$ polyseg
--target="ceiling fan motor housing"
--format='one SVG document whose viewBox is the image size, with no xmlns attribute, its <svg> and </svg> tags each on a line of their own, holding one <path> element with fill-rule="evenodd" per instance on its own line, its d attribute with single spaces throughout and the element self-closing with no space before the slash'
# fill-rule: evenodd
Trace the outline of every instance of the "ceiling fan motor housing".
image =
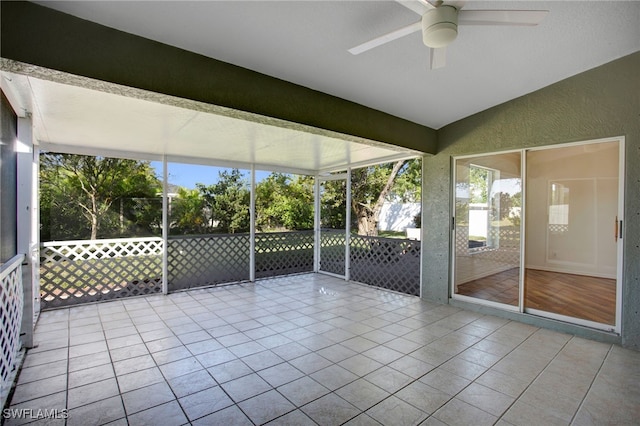
<svg viewBox="0 0 640 426">
<path fill-rule="evenodd" d="M 427 46 L 433 48 L 442 48 L 454 41 L 457 36 L 458 20 L 458 11 L 454 6 L 446 5 L 442 5 L 426 12 L 422 17 L 422 25 L 423 43 Z"/>
</svg>

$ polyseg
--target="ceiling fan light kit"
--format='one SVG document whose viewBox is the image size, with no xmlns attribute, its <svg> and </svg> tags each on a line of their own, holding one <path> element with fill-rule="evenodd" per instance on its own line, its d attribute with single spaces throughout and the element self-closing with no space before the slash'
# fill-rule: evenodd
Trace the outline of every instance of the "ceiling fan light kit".
<svg viewBox="0 0 640 426">
<path fill-rule="evenodd" d="M 458 11 L 455 7 L 447 5 L 443 5 L 428 11 L 422 16 L 422 25 L 423 43 L 427 46 L 433 48 L 440 48 L 445 47 L 456 39 L 458 32 Z"/>
<path fill-rule="evenodd" d="M 545 10 L 461 10 L 466 2 L 458 0 L 446 2 L 442 0 L 395 0 L 416 13 L 422 13 L 421 21 L 416 22 L 363 43 L 348 50 L 351 54 L 356 55 L 422 30 L 423 43 L 431 49 L 430 69 L 444 68 L 446 61 L 446 47 L 456 39 L 458 34 L 458 25 L 501 26 L 534 26 L 539 24 L 549 12 Z M 426 11 L 422 12 L 426 6 Z"/>
</svg>

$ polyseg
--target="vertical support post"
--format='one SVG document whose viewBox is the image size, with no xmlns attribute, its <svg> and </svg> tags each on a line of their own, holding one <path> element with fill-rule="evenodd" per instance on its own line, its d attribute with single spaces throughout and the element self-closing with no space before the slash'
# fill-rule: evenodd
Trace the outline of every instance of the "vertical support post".
<svg viewBox="0 0 640 426">
<path fill-rule="evenodd" d="M 351 224 L 351 168 L 347 168 L 346 185 L 346 211 L 345 218 L 346 216 L 345 233 L 345 280 L 348 281 L 350 280 L 350 246 Z"/>
<path fill-rule="evenodd" d="M 251 169 L 250 194 L 250 281 L 255 283 L 256 276 L 256 272 L 255 263 L 256 255 L 255 251 L 256 247 L 255 241 L 256 233 L 255 213 L 256 207 L 256 194 L 255 189 L 256 185 L 255 174 L 255 164 L 251 164 Z"/>
<path fill-rule="evenodd" d="M 169 227 L 168 196 L 168 164 L 166 156 L 165 154 L 163 157 L 163 182 L 162 205 L 162 238 L 163 242 L 162 261 L 162 291 L 164 295 L 168 295 L 168 238 L 169 232 L 168 225 Z"/>
<path fill-rule="evenodd" d="M 40 212 L 39 199 L 40 185 L 39 181 L 40 171 L 40 151 L 37 145 L 34 145 L 32 159 L 32 174 L 31 229 L 31 250 L 32 272 L 31 276 L 33 309 L 33 324 L 35 328 L 40 312 L 40 254 Z"/>
<path fill-rule="evenodd" d="M 424 181 L 425 171 L 425 165 L 424 156 L 420 158 L 421 166 L 421 175 L 420 179 L 421 183 L 420 206 L 420 261 L 419 265 L 420 270 L 419 277 L 420 282 L 419 285 L 419 296 L 421 299 L 423 295 L 424 279 L 424 271 L 423 271 L 425 247 L 425 234 L 424 236 L 425 228 L 425 216 L 423 213 L 423 206 L 424 206 L 426 182 Z"/>
<path fill-rule="evenodd" d="M 320 211 L 320 176 L 315 174 L 314 179 L 314 272 L 318 273 L 320 269 L 320 252 L 321 246 L 320 233 L 320 224 L 321 226 L 320 216 L 321 212 Z"/>
<path fill-rule="evenodd" d="M 17 252 L 25 255 L 22 267 L 22 274 L 23 300 L 24 306 L 22 316 L 21 333 L 23 345 L 28 348 L 33 347 L 34 313 L 34 298 L 40 295 L 33 295 L 32 269 L 33 261 L 31 248 L 34 238 L 32 234 L 33 194 L 33 141 L 32 120 L 29 113 L 24 117 L 18 117 L 17 142 L 16 146 L 17 192 L 16 204 L 17 210 Z"/>
</svg>

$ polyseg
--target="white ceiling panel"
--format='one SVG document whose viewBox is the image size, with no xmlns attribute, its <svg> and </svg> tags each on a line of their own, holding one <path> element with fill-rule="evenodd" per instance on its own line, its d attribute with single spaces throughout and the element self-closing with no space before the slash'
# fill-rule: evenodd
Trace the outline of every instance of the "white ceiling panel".
<svg viewBox="0 0 640 426">
<path fill-rule="evenodd" d="M 260 169 L 313 174 L 329 170 L 343 170 L 350 166 L 378 163 L 387 159 L 413 157 L 419 153 L 393 146 L 353 141 L 186 108 L 20 75 L 3 73 L 4 87 L 9 84 L 11 92 L 33 111 L 36 139 L 45 149 L 106 155 L 133 155 L 139 158 L 157 159 L 163 156 L 195 163 L 249 167 L 254 164 Z"/>
</svg>

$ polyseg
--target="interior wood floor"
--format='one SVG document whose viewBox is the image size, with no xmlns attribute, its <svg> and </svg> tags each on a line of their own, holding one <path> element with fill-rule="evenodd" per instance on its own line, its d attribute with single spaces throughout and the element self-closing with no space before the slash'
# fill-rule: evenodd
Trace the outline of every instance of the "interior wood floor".
<svg viewBox="0 0 640 426">
<path fill-rule="evenodd" d="M 611 325 L 615 325 L 616 291 L 616 281 L 612 279 L 528 269 L 525 273 L 525 307 L 567 316 Z M 509 270 L 463 284 L 458 286 L 458 294 L 464 295 L 516 306 L 518 302 L 518 282 L 519 268 L 514 268 Z"/>
</svg>

